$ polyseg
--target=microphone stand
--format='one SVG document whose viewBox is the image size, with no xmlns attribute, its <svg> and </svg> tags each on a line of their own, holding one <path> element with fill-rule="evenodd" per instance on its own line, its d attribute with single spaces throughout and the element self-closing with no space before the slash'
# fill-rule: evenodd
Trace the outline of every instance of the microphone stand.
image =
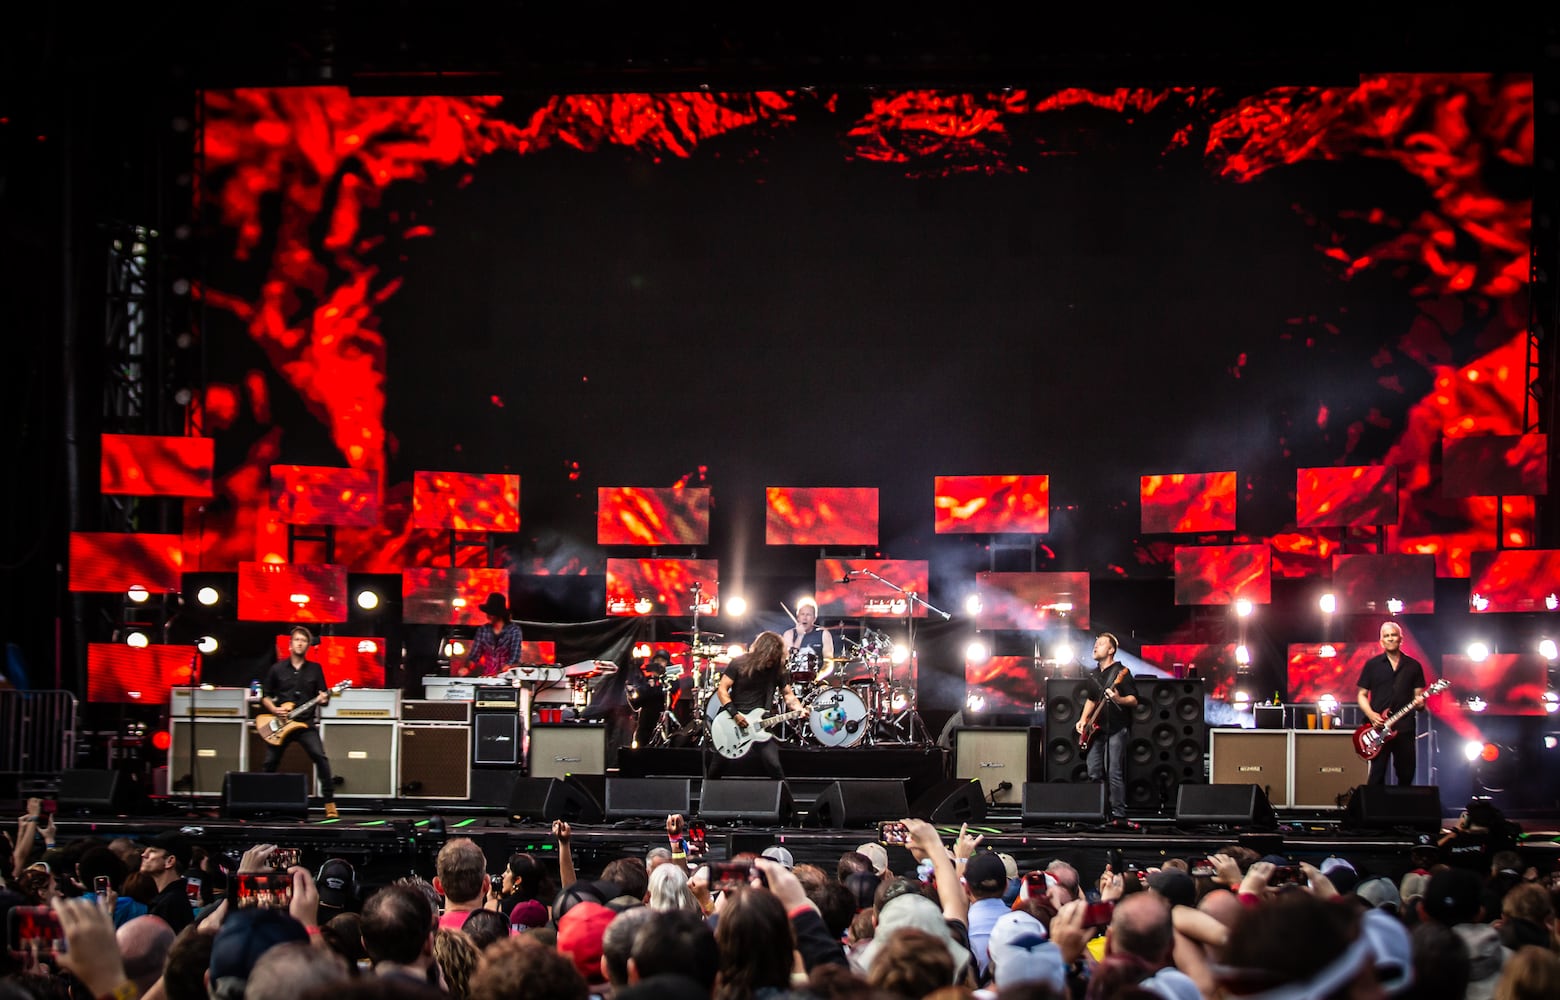
<svg viewBox="0 0 1560 1000">
<path fill-rule="evenodd" d="M 928 610 L 942 616 L 945 622 L 952 617 L 949 613 L 930 604 L 913 591 L 908 591 L 869 569 L 851 570 L 848 575 L 864 575 L 878 581 L 906 598 L 907 660 L 913 663 L 915 655 L 914 632 L 915 606 L 919 604 Z M 929 744 L 930 736 L 918 711 L 913 704 L 887 724 L 899 732 L 899 742 Z M 888 682 L 891 710 L 892 706 L 893 664 L 890 656 Z M 907 714 L 909 718 L 909 732 L 904 731 L 904 718 Z"/>
</svg>

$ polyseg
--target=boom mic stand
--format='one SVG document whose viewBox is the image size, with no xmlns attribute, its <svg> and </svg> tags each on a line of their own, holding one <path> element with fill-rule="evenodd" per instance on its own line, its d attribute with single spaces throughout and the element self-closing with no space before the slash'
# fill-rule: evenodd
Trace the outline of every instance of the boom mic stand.
<svg viewBox="0 0 1560 1000">
<path fill-rule="evenodd" d="M 906 598 L 907 661 L 913 663 L 915 656 L 914 631 L 915 608 L 918 603 L 929 611 L 941 615 L 945 622 L 952 617 L 949 613 L 930 604 L 913 591 L 908 591 L 870 569 L 851 570 L 848 575 L 859 575 L 871 577 Z M 911 698 L 906 707 L 891 718 L 883 720 L 882 724 L 897 731 L 899 742 L 925 745 L 931 742 L 930 734 L 916 707 L 917 701 L 916 692 L 912 689 L 910 693 Z M 893 662 L 890 656 L 888 681 L 887 685 L 892 709 L 893 671 Z"/>
</svg>

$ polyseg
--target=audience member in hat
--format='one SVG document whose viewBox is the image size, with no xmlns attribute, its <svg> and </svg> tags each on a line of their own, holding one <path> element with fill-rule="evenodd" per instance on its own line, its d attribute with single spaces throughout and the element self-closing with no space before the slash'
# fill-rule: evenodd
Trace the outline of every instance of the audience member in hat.
<svg viewBox="0 0 1560 1000">
<path fill-rule="evenodd" d="M 457 669 L 466 676 L 493 676 L 520 664 L 522 653 L 522 628 L 511 619 L 507 598 L 502 593 L 491 593 L 477 610 L 488 617 L 487 623 L 479 627 L 463 667 Z"/>
<path fill-rule="evenodd" d="M 557 950 L 569 957 L 577 970 L 587 983 L 599 984 L 606 980 L 601 967 L 602 951 L 602 940 L 605 930 L 617 914 L 604 905 L 589 901 L 582 901 L 569 909 L 558 921 Z"/>
<path fill-rule="evenodd" d="M 1370 947 L 1360 933 L 1360 912 L 1305 891 L 1286 892 L 1247 910 L 1231 930 L 1221 963 L 1214 972 L 1225 993 L 1247 996 L 1283 989 L 1283 996 L 1323 998 L 1370 995 L 1374 984 Z"/>
<path fill-rule="evenodd" d="M 326 861 L 320 868 L 316 877 L 316 886 L 320 903 L 320 919 L 322 924 L 341 913 L 355 911 L 358 907 L 355 872 L 353 866 L 344 859 L 334 858 Z"/>
<path fill-rule="evenodd" d="M 1354 888 L 1354 896 L 1370 907 L 1384 909 L 1395 915 L 1401 910 L 1401 899 L 1397 885 L 1387 876 L 1374 876 L 1358 883 Z"/>
<path fill-rule="evenodd" d="M 1018 898 L 1021 886 L 1018 866 L 1016 860 L 1011 854 L 1003 853 L 998 853 L 998 857 L 1002 860 L 1007 878 L 1007 885 L 1003 895 L 1003 902 L 1010 906 Z"/>
<path fill-rule="evenodd" d="M 569 957 L 527 935 L 518 935 L 491 945 L 484 954 L 482 963 L 471 979 L 469 1000 L 587 1000 L 589 993 L 586 981 Z"/>
<path fill-rule="evenodd" d="M 910 885 L 906 891 L 895 894 L 895 885 L 890 883 L 886 898 L 879 910 L 873 938 L 852 956 L 852 966 L 869 978 L 878 957 L 897 932 L 906 928 L 921 930 L 932 936 L 952 957 L 952 979 L 943 985 L 969 984 L 977 979 L 976 967 L 971 950 L 954 938 L 944 914 L 933 901 Z"/>
<path fill-rule="evenodd" d="M 432 937 L 436 925 L 434 909 L 425 893 L 415 885 L 398 882 L 379 890 L 365 900 L 361 917 L 362 939 L 377 975 L 409 980 L 424 986 L 438 985 L 438 969 L 432 953 Z"/>
<path fill-rule="evenodd" d="M 1353 891 L 1359 880 L 1358 872 L 1352 863 L 1340 857 L 1334 856 L 1326 858 L 1318 867 L 1320 871 L 1327 876 L 1329 880 L 1340 894 L 1347 894 Z"/>
<path fill-rule="evenodd" d="M 1467 991 L 1470 963 L 1468 950 L 1462 940 L 1451 928 L 1431 920 L 1425 920 L 1413 929 L 1410 936 L 1414 978 L 1417 985 L 1415 996 L 1424 1000 L 1463 1000 Z"/>
<path fill-rule="evenodd" d="M 776 845 L 765 849 L 760 856 L 775 861 L 788 869 L 794 869 L 795 863 L 791 851 L 783 846 Z"/>
<path fill-rule="evenodd" d="M 870 870 L 881 879 L 888 875 L 888 857 L 886 849 L 883 845 L 875 842 L 867 842 L 857 847 L 854 853 L 859 854 L 867 858 L 870 864 Z"/>
<path fill-rule="evenodd" d="M 1020 983 L 1040 983 L 1050 988 L 1059 996 L 1065 995 L 1066 980 L 1064 964 L 1059 949 L 1049 939 L 1047 931 L 1038 919 L 1026 912 L 1015 911 L 1002 915 L 992 929 L 989 941 L 989 976 L 991 983 L 1000 989 L 1008 989 Z"/>
<path fill-rule="evenodd" d="M 255 961 L 243 995 L 245 1000 L 294 1000 L 308 993 L 327 994 L 350 981 L 352 973 L 344 959 L 331 949 L 315 947 L 306 940 L 282 943 L 270 948 Z"/>
<path fill-rule="evenodd" d="M 211 958 L 208 970 L 208 987 L 213 1000 L 240 1000 L 245 994 L 249 978 L 260 958 L 274 947 L 290 942 L 302 942 L 307 946 L 310 937 L 303 924 L 281 910 L 261 907 L 236 910 L 227 916 L 213 941 Z"/>
<path fill-rule="evenodd" d="M 174 932 L 162 918 L 150 915 L 144 915 L 130 920 L 116 930 L 115 936 L 123 958 L 127 977 L 145 994 L 160 977 L 176 936 Z"/>
<path fill-rule="evenodd" d="M 990 934 L 998 919 L 1010 910 L 1002 899 L 1007 887 L 1007 877 L 1004 863 L 998 855 L 990 851 L 978 851 L 965 863 L 964 881 L 971 900 L 967 920 L 969 946 L 977 964 L 977 975 L 984 976 L 988 962 L 988 946 Z"/>
</svg>

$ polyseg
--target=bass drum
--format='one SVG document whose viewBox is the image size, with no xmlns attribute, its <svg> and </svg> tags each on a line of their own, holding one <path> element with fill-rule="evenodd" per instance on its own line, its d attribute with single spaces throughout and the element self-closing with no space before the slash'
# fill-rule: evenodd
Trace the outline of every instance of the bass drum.
<svg viewBox="0 0 1560 1000">
<path fill-rule="evenodd" d="M 813 736 L 820 744 L 830 747 L 852 747 L 866 738 L 869 729 L 867 704 L 854 690 L 826 688 L 816 693 L 808 703 L 810 713 L 808 726 Z"/>
</svg>

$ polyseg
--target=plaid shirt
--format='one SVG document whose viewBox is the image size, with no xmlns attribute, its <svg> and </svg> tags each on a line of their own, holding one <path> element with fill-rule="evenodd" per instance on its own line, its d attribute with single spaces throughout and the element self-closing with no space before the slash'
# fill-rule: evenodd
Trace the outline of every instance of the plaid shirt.
<svg viewBox="0 0 1560 1000">
<path fill-rule="evenodd" d="M 516 622 L 508 621 L 496 636 L 490 624 L 480 626 L 472 646 L 468 664 L 468 673 L 486 676 L 494 675 L 520 662 L 522 647 L 522 629 Z"/>
</svg>

